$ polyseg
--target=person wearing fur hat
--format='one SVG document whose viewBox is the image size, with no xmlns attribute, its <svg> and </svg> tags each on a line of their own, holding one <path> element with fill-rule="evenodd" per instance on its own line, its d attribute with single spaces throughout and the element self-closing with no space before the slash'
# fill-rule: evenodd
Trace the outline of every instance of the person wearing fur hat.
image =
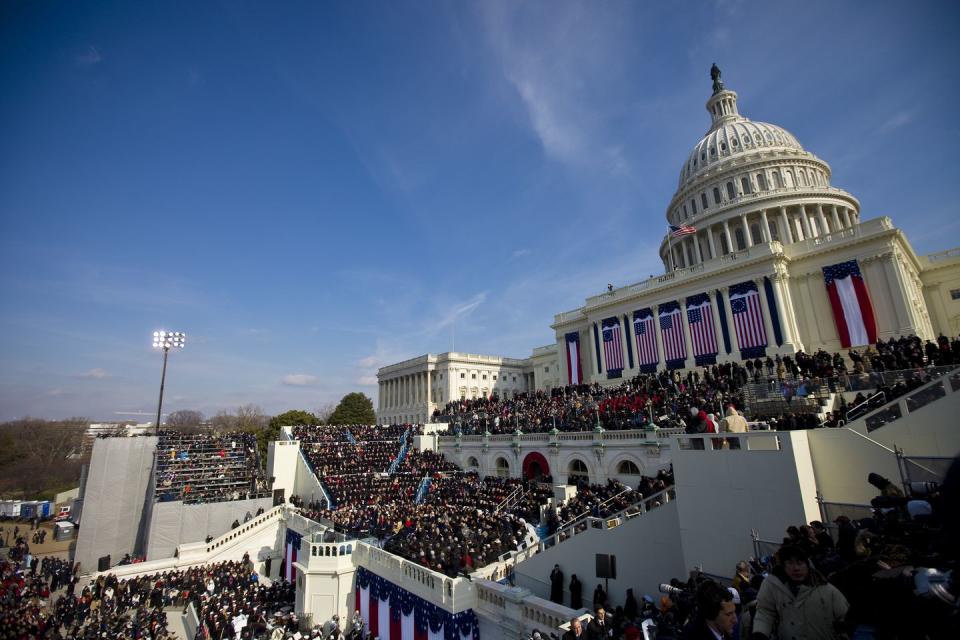
<svg viewBox="0 0 960 640">
<path fill-rule="evenodd" d="M 777 552 L 777 565 L 761 586 L 757 599 L 757 607 L 753 623 L 753 640 L 767 640 L 775 634 L 781 640 L 830 640 L 840 638 L 845 634 L 844 626 L 849 605 L 846 599 L 838 589 L 825 581 L 818 571 L 811 565 L 806 550 L 797 545 L 785 545 Z"/>
</svg>

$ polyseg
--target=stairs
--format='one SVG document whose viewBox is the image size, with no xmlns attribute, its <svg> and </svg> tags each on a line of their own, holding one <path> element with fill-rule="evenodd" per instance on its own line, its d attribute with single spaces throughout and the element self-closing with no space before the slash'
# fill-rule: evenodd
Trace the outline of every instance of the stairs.
<svg viewBox="0 0 960 640">
<path fill-rule="evenodd" d="M 425 476 L 422 480 L 418 489 L 414 500 L 415 504 L 422 504 L 428 493 L 431 482 L 431 478 L 429 476 Z"/>
</svg>

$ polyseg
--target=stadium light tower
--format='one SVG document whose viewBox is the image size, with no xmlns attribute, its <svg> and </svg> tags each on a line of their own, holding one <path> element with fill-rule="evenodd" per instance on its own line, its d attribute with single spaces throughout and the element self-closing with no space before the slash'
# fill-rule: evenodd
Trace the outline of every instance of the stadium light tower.
<svg viewBox="0 0 960 640">
<path fill-rule="evenodd" d="M 185 334 L 181 332 L 154 331 L 153 336 L 153 347 L 162 349 L 163 353 L 163 364 L 156 422 L 155 432 L 159 435 L 160 427 L 161 413 L 168 354 L 171 348 L 183 348 L 185 344 Z"/>
</svg>

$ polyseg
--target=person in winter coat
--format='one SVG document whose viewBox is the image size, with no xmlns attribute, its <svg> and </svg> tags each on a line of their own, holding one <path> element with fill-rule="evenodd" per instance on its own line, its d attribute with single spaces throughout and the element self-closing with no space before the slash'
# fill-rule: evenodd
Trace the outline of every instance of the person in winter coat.
<svg viewBox="0 0 960 640">
<path fill-rule="evenodd" d="M 777 552 L 778 563 L 772 573 L 764 580 L 757 597 L 757 606 L 753 621 L 753 640 L 766 640 L 774 636 L 780 640 L 831 640 L 841 638 L 845 633 L 844 624 L 849 605 L 846 599 L 838 589 L 825 581 L 821 575 L 811 566 L 806 551 L 801 547 L 794 545 L 786 545 Z"/>
<path fill-rule="evenodd" d="M 726 410 L 725 416 L 720 425 L 720 432 L 727 433 L 746 433 L 748 430 L 748 425 L 745 419 L 736 409 L 733 405 L 729 405 Z M 740 438 L 729 437 L 725 439 L 730 449 L 741 449 Z"/>
<path fill-rule="evenodd" d="M 571 578 L 569 587 L 571 602 L 570 607 L 575 610 L 578 610 L 582 608 L 582 584 L 574 573 Z"/>
</svg>

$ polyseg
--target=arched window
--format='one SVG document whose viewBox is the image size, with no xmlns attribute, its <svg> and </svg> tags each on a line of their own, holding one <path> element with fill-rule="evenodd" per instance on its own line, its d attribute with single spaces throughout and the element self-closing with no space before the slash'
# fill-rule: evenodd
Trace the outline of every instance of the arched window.
<svg viewBox="0 0 960 640">
<path fill-rule="evenodd" d="M 641 475 L 640 470 L 636 463 L 630 460 L 625 460 L 620 462 L 617 470 L 618 474 L 625 475 Z"/>
<path fill-rule="evenodd" d="M 774 171 L 773 174 L 774 183 L 774 187 L 779 189 L 784 187 L 783 179 L 779 171 Z"/>
<path fill-rule="evenodd" d="M 508 478 L 510 475 L 510 470 L 508 461 L 504 457 L 499 457 L 496 461 L 496 473 L 497 477 L 504 478 Z"/>
<path fill-rule="evenodd" d="M 760 244 L 762 241 L 762 237 L 759 225 L 755 223 L 751 224 L 750 228 L 752 240 L 754 244 Z"/>
<path fill-rule="evenodd" d="M 685 203 L 683 206 L 683 218 L 686 219 L 688 218 L 688 211 L 687 206 Z"/>
<path fill-rule="evenodd" d="M 744 235 L 742 227 L 737 227 L 734 232 L 735 238 L 734 238 L 736 246 L 738 251 L 744 250 L 746 248 L 746 244 Z"/>
<path fill-rule="evenodd" d="M 469 456 L 467 463 L 468 467 L 473 468 L 475 468 L 474 469 L 479 467 L 479 462 L 477 458 L 472 456 L 470 458 Z"/>
<path fill-rule="evenodd" d="M 746 177 L 742 177 L 741 182 L 742 192 L 745 194 L 751 194 L 751 187 L 749 179 Z"/>
<path fill-rule="evenodd" d="M 694 198 L 691 202 L 692 210 L 692 214 L 695 216 L 697 213 L 697 204 L 695 199 Z"/>
<path fill-rule="evenodd" d="M 792 188 L 796 184 L 794 180 L 793 171 L 791 170 L 787 170 L 783 172 L 783 178 L 784 186 L 788 188 Z"/>
<path fill-rule="evenodd" d="M 579 480 L 589 481 L 589 471 L 585 463 L 579 459 L 575 459 L 570 462 L 568 469 L 568 484 L 575 484 Z"/>
<path fill-rule="evenodd" d="M 798 178 L 798 182 L 800 186 L 807 186 L 807 182 L 806 175 L 804 171 L 798 171 L 797 178 Z"/>
<path fill-rule="evenodd" d="M 759 190 L 766 191 L 768 188 L 766 178 L 764 173 L 758 173 L 756 177 L 757 177 L 757 182 Z"/>
<path fill-rule="evenodd" d="M 705 210 L 708 208 L 708 204 L 707 197 L 705 193 L 701 193 L 701 202 L 703 210 Z"/>
<path fill-rule="evenodd" d="M 729 200 L 733 200 L 736 196 L 736 191 L 733 182 L 727 182 L 726 186 L 728 198 Z"/>
<path fill-rule="evenodd" d="M 713 195 L 715 204 L 720 204 L 721 202 L 721 196 L 719 188 L 715 187 L 713 189 Z"/>
</svg>

